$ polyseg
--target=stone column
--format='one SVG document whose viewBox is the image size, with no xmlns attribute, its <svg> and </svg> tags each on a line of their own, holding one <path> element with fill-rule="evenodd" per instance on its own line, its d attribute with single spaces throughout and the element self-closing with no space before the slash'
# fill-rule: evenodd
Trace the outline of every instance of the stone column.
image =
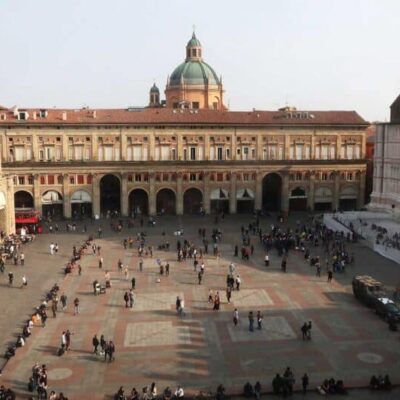
<svg viewBox="0 0 400 400">
<path fill-rule="evenodd" d="M 31 146 L 32 152 L 32 160 L 37 161 L 39 160 L 38 140 L 38 138 L 36 134 L 33 134 L 32 137 L 32 148 Z"/>
<path fill-rule="evenodd" d="M 207 215 L 210 214 L 210 208 L 211 210 L 210 204 L 211 206 L 210 193 L 210 177 L 209 172 L 206 172 L 204 175 L 204 181 L 203 200 L 203 204 L 204 210 Z"/>
<path fill-rule="evenodd" d="M 287 216 L 289 212 L 289 174 L 288 172 L 284 172 L 283 174 L 282 172 L 282 182 L 281 203 L 281 211 L 285 217 L 286 216 Z"/>
<path fill-rule="evenodd" d="M 177 178 L 177 182 L 176 201 L 176 214 L 179 215 L 183 215 L 183 178 L 182 173 L 178 173 Z"/>
<path fill-rule="evenodd" d="M 40 211 L 38 212 L 42 213 L 42 206 L 40 190 L 40 178 L 39 174 L 35 174 L 34 177 L 34 186 L 33 191 L 34 203 L 34 207 L 35 211 Z"/>
<path fill-rule="evenodd" d="M 290 158 L 290 142 L 291 138 L 289 134 L 285 134 L 284 139 L 284 152 L 283 159 L 285 160 L 289 160 Z"/>
<path fill-rule="evenodd" d="M 208 161 L 210 157 L 210 138 L 208 134 L 206 134 L 204 138 L 204 160 L 206 160 Z"/>
<path fill-rule="evenodd" d="M 262 208 L 262 183 L 263 177 L 261 172 L 257 172 L 256 175 L 256 179 L 255 186 L 256 184 L 255 197 L 255 210 L 261 210 Z"/>
<path fill-rule="evenodd" d="M 177 159 L 178 161 L 182 161 L 183 159 L 183 141 L 182 136 L 179 132 L 177 135 Z"/>
<path fill-rule="evenodd" d="M 155 216 L 157 211 L 156 208 L 156 201 L 155 182 L 155 177 L 154 173 L 150 173 L 149 176 L 149 215 L 151 216 Z"/>
<path fill-rule="evenodd" d="M 339 208 L 339 204 L 340 186 L 340 173 L 339 171 L 335 171 L 334 188 L 333 198 L 333 202 L 332 207 L 334 211 L 337 211 Z"/>
<path fill-rule="evenodd" d="M 120 143 L 121 147 L 120 148 L 121 160 L 124 161 L 127 159 L 127 137 L 126 137 L 121 128 L 120 133 Z"/>
<path fill-rule="evenodd" d="M 129 201 L 127 185 L 128 186 L 127 176 L 126 172 L 121 175 L 121 215 L 126 218 L 129 214 Z"/>
<path fill-rule="evenodd" d="M 12 177 L 8 177 L 6 183 L 6 194 L 5 192 L 6 198 L 6 233 L 9 234 L 15 233 L 15 214 L 14 191 L 14 182 Z"/>
<path fill-rule="evenodd" d="M 314 209 L 314 202 L 315 182 L 315 175 L 314 171 L 312 171 L 310 172 L 309 183 L 309 192 L 307 198 L 307 206 L 308 210 L 313 211 Z"/>
<path fill-rule="evenodd" d="M 69 185 L 69 175 L 64 173 L 63 178 L 63 213 L 65 218 L 70 219 L 72 214 L 71 205 L 71 200 L 69 190 L 70 190 Z"/>
<path fill-rule="evenodd" d="M 232 135 L 231 138 L 231 159 L 233 160 L 237 160 L 237 156 L 236 141 L 236 130 L 235 130 Z"/>
<path fill-rule="evenodd" d="M 357 208 L 359 209 L 363 207 L 365 203 L 365 190 L 366 176 L 366 172 L 364 171 L 360 171 L 360 177 L 358 193 L 357 202 Z"/>
<path fill-rule="evenodd" d="M 97 174 L 93 174 L 92 181 L 92 208 L 93 216 L 97 216 L 96 215 L 100 217 L 101 208 L 100 207 L 100 179 L 98 175 Z"/>
<path fill-rule="evenodd" d="M 237 201 L 236 194 L 237 188 L 236 190 L 237 184 L 237 180 L 236 173 L 231 173 L 231 180 L 229 196 L 229 208 L 230 214 L 236 214 L 237 208 Z"/>
<path fill-rule="evenodd" d="M 341 159 L 341 144 L 342 146 L 341 136 L 339 133 L 336 138 L 337 139 L 336 144 L 336 159 Z"/>
<path fill-rule="evenodd" d="M 69 136 L 68 138 L 67 134 L 63 134 L 62 137 L 62 154 L 61 159 L 64 161 L 68 161 L 69 157 L 68 158 L 69 148 L 68 150 L 69 144 Z M 36 159 L 40 158 L 39 157 L 39 153 L 37 148 L 37 157 Z"/>
<path fill-rule="evenodd" d="M 98 158 L 98 139 L 97 135 L 93 132 L 92 131 L 91 138 L 91 159 L 93 160 L 97 160 Z"/>
</svg>

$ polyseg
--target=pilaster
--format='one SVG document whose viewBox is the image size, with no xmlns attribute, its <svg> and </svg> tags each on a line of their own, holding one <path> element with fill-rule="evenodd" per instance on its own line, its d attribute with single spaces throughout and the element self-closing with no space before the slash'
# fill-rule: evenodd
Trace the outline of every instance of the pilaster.
<svg viewBox="0 0 400 400">
<path fill-rule="evenodd" d="M 307 198 L 307 206 L 308 210 L 313 211 L 314 209 L 314 203 L 315 183 L 315 175 L 314 171 L 310 171 L 309 186 L 309 190 Z"/>
<path fill-rule="evenodd" d="M 364 171 L 360 171 L 360 176 L 358 193 L 357 202 L 357 208 L 359 209 L 363 207 L 365 203 L 365 190 L 366 176 L 366 172 Z"/>
<path fill-rule="evenodd" d="M 288 215 L 289 211 L 289 174 L 288 172 L 284 172 L 283 174 L 282 172 L 282 183 L 281 204 L 281 212 L 286 216 Z"/>
<path fill-rule="evenodd" d="M 232 173 L 231 176 L 230 186 L 229 199 L 229 208 L 230 214 L 235 214 L 237 210 L 237 201 L 236 194 L 237 188 L 236 190 L 237 184 L 237 180 L 236 173 Z"/>
<path fill-rule="evenodd" d="M 334 185 L 333 202 L 332 207 L 334 211 L 337 211 L 339 208 L 339 204 L 340 184 L 340 172 L 335 170 Z"/>
<path fill-rule="evenodd" d="M 204 176 L 203 204 L 204 210 L 207 215 L 210 214 L 211 207 L 210 192 L 210 177 L 209 172 L 206 172 Z"/>
<path fill-rule="evenodd" d="M 97 216 L 100 217 L 100 211 L 101 213 L 100 204 L 100 179 L 98 174 L 94 174 L 92 177 L 92 191 L 93 195 L 92 202 L 92 206 L 93 216 Z"/>
<path fill-rule="evenodd" d="M 255 210 L 261 210 L 262 208 L 262 183 L 263 177 L 261 172 L 257 172 L 256 175 L 256 181 L 255 186 L 256 184 L 255 197 Z"/>
<path fill-rule="evenodd" d="M 178 173 L 177 178 L 177 182 L 176 201 L 176 214 L 179 215 L 183 215 L 183 178 L 182 173 Z"/>
<path fill-rule="evenodd" d="M 129 215 L 129 208 L 128 187 L 128 183 L 127 179 L 128 175 L 125 173 L 123 173 L 121 179 L 121 213 L 123 217 L 125 217 Z"/>
<path fill-rule="evenodd" d="M 69 175 L 64 173 L 63 178 L 63 213 L 65 218 L 71 218 L 71 203 L 69 181 Z"/>
<path fill-rule="evenodd" d="M 42 206 L 40 190 L 40 178 L 39 174 L 35 174 L 34 177 L 34 186 L 33 191 L 34 203 L 34 207 L 35 211 L 42 212 Z"/>
<path fill-rule="evenodd" d="M 155 216 L 156 214 L 156 201 L 155 182 L 155 178 L 154 173 L 150 173 L 149 176 L 149 215 L 151 216 Z"/>
</svg>

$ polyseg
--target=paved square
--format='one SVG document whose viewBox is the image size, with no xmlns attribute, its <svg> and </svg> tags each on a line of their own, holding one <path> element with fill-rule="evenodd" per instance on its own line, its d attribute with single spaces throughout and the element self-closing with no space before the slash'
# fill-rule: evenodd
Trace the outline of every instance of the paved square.
<svg viewBox="0 0 400 400">
<path fill-rule="evenodd" d="M 129 323 L 126 329 L 124 341 L 124 347 L 130 347 L 156 346 L 177 345 L 182 345 L 191 343 L 189 326 L 175 326 L 169 321 L 167 322 L 155 322 L 149 323 L 145 322 Z"/>
<path fill-rule="evenodd" d="M 398 274 L 388 262 L 361 245 L 350 245 L 358 261 L 344 274 L 335 274 L 333 282 L 328 284 L 325 274 L 318 279 L 300 252 L 290 251 L 287 274 L 282 273 L 280 267 L 281 259 L 274 248 L 270 253 L 270 266 L 265 268 L 263 250 L 256 235 L 251 236 L 255 251 L 248 261 L 235 257 L 232 251 L 235 243 L 241 243 L 240 226 L 249 224 L 249 216 L 237 216 L 225 220 L 221 226 L 223 233 L 221 245 L 222 257 L 218 258 L 209 253 L 204 256 L 205 272 L 201 285 L 193 268 L 193 258 L 178 263 L 175 250 L 178 238 L 172 235 L 176 226 L 184 226 L 185 239 L 200 247 L 203 243 L 197 231 L 200 226 L 206 227 L 210 237 L 213 221 L 209 217 L 160 218 L 156 227 L 147 230 L 146 244 L 154 247 L 154 257 L 144 256 L 144 271 L 139 273 L 137 248 L 125 250 L 122 245 L 123 238 L 130 235 L 136 237 L 139 227 L 119 234 L 105 229 L 104 238 L 94 240 L 101 246 L 105 264 L 102 270 L 98 268 L 98 258 L 89 251 L 81 258 L 82 276 L 75 271 L 67 277 L 59 273 L 69 256 L 72 245 L 79 245 L 84 237 L 73 234 L 57 233 L 57 240 L 61 245 L 60 255 L 48 255 L 48 245 L 55 235 L 42 235 L 26 248 L 27 260 L 34 260 L 24 269 L 32 278 L 28 281 L 37 286 L 22 291 L 4 287 L 3 303 L 11 302 L 5 313 L 9 318 L 0 325 L 0 331 L 6 330 L 12 320 L 17 327 L 21 317 L 31 310 L 21 308 L 28 298 L 33 305 L 40 304 L 41 295 L 57 280 L 70 301 L 66 311 L 59 311 L 55 319 L 50 311 L 45 328 L 35 327 L 24 348 L 20 349 L 3 369 L 0 384 L 15 387 L 17 381 L 19 398 L 27 398 L 26 388 L 33 364 L 38 361 L 47 365 L 49 372 L 49 389 L 68 394 L 69 399 L 96 398 L 111 398 L 121 384 L 128 391 L 134 386 L 139 389 L 155 380 L 160 391 L 167 386 L 174 387 L 181 382 L 189 395 L 200 389 L 215 389 L 218 383 L 223 383 L 230 392 L 240 392 L 245 382 L 259 380 L 265 389 L 269 391 L 272 378 L 290 365 L 294 371 L 298 389 L 304 372 L 310 375 L 310 387 L 314 387 L 328 377 L 344 378 L 347 385 L 366 385 L 373 373 L 390 373 L 393 383 L 400 383 L 400 351 L 397 334 L 388 330 L 386 324 L 372 312 L 354 299 L 351 289 L 351 279 L 354 274 L 370 273 L 383 280 L 376 272 L 386 271 L 388 285 L 397 283 Z M 93 355 L 92 338 L 95 333 L 115 342 L 116 350 L 114 363 L 104 363 L 104 357 Z M 242 281 L 241 290 L 232 292 L 232 302 L 228 304 L 225 293 L 229 262 L 234 262 Z M 95 279 L 103 284 L 105 269 L 111 271 L 112 287 L 103 294 L 94 297 L 92 284 Z M 248 311 L 261 311 L 263 317 L 262 330 L 248 331 Z M 61 357 L 56 356 L 62 332 L 66 329 L 71 330 L 71 349 Z M 132 276 L 136 279 L 134 308 L 125 308 L 124 293 L 130 289 Z M 313 321 L 312 341 L 302 341 L 300 328 L 305 321 Z M 221 294 L 221 308 L 215 312 L 207 297 L 210 290 Z M 170 276 L 160 275 L 156 261 L 157 257 L 170 263 Z M 177 295 L 185 300 L 185 316 L 178 316 L 175 307 Z M 128 280 L 117 268 L 118 259 L 124 260 L 129 268 Z M 168 239 L 172 249 L 168 252 L 156 250 L 159 243 Z M 74 317 L 72 304 L 75 297 L 80 298 L 80 314 Z M 234 328 L 232 318 L 235 307 L 239 310 L 240 324 Z M 263 218 L 260 223 L 263 230 L 269 230 L 273 219 Z M 312 253 L 324 257 L 322 248 L 312 248 Z M 96 223 L 89 225 L 89 232 L 96 232 Z M 15 305 L 18 312 L 12 315 Z"/>
</svg>

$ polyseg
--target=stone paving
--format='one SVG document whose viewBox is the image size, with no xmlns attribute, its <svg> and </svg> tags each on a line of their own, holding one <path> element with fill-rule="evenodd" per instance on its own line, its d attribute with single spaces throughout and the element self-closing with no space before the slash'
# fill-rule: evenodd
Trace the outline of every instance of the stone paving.
<svg viewBox="0 0 400 400">
<path fill-rule="evenodd" d="M 177 263 L 174 250 L 177 238 L 172 234 L 179 225 L 185 229 L 185 238 L 201 244 L 196 230 L 201 226 L 210 231 L 213 225 L 211 219 L 198 217 L 165 218 L 154 228 L 146 228 L 149 243 L 155 246 L 165 239 L 160 233 L 165 230 L 172 252 L 155 251 L 153 258 L 145 257 L 143 272 L 139 271 L 137 251 L 133 249 L 123 250 L 122 241 L 127 232 L 119 234 L 108 232 L 95 242 L 101 245 L 105 264 L 103 270 L 98 269 L 98 258 L 89 252 L 82 260 L 83 271 L 81 277 L 75 272 L 62 281 L 62 291 L 66 291 L 70 303 L 78 296 L 81 303 L 80 315 L 74 316 L 71 305 L 54 319 L 50 317 L 45 328 L 37 327 L 28 342 L 5 367 L 0 383 L 16 388 L 23 399 L 32 364 L 36 361 L 47 364 L 49 371 L 49 388 L 67 393 L 70 399 L 103 399 L 105 395 L 112 395 L 122 384 L 128 391 L 134 386 L 139 389 L 155 380 L 159 389 L 181 383 L 188 393 L 202 389 L 214 389 L 221 381 L 231 392 L 240 392 L 245 382 L 260 380 L 264 388 L 269 389 L 273 376 L 290 365 L 295 372 L 297 386 L 304 371 L 309 374 L 312 388 L 328 377 L 342 378 L 348 386 L 365 386 L 372 374 L 390 373 L 393 382 L 400 383 L 400 351 L 397 334 L 389 331 L 383 321 L 356 301 L 352 295 L 350 284 L 353 273 L 370 273 L 394 287 L 399 276 L 397 265 L 376 255 L 361 244 L 352 245 L 357 261 L 352 271 L 339 275 L 329 284 L 324 276 L 317 278 L 300 253 L 290 253 L 287 274 L 280 273 L 280 260 L 274 250 L 270 257 L 270 267 L 263 266 L 263 254 L 257 237 L 253 237 L 255 252 L 248 262 L 232 256 L 234 245 L 240 242 L 240 225 L 246 221 L 245 217 L 228 217 L 220 226 L 224 232 L 222 256 L 218 259 L 210 255 L 205 256 L 205 276 L 200 286 L 191 261 Z M 46 283 L 50 286 L 54 279 L 44 265 L 51 257 L 46 250 L 52 237 L 44 235 L 30 246 L 29 252 L 37 251 L 39 263 L 31 266 L 42 279 L 36 292 Z M 116 343 L 116 357 L 113 363 L 104 362 L 103 357 L 93 354 L 91 339 L 95 333 L 104 335 Z M 226 273 L 232 259 L 242 280 L 242 290 L 233 292 L 231 304 L 227 303 L 225 293 Z M 103 283 L 105 269 L 111 270 L 112 286 L 105 295 L 93 296 L 92 281 L 97 279 Z M 247 315 L 250 310 L 256 313 L 259 309 L 264 317 L 262 331 L 248 332 Z M 65 328 L 73 332 L 71 350 L 61 357 L 56 356 L 62 332 Z M 123 293 L 129 289 L 132 275 L 136 278 L 135 303 L 133 308 L 125 308 Z M 220 311 L 214 311 L 207 301 L 209 289 L 220 291 L 222 302 Z M 312 341 L 302 341 L 300 328 L 305 320 L 313 322 Z M 157 258 L 169 261 L 170 277 L 158 275 Z M 69 234 L 60 234 L 58 239 L 64 248 L 81 239 Z M 185 299 L 185 314 L 179 317 L 175 310 L 176 295 Z M 117 269 L 118 258 L 128 264 L 129 273 L 128 281 Z M 240 323 L 234 328 L 232 318 L 234 307 L 239 309 Z M 4 299 L 12 289 L 1 287 L 0 300 Z M 4 335 L 9 333 L 9 327 L 2 324 L 0 331 Z M 265 219 L 261 223 L 266 229 L 273 220 Z M 139 228 L 133 228 L 131 234 L 138 232 Z M 60 269 L 63 261 L 60 255 L 59 264 Z"/>
</svg>

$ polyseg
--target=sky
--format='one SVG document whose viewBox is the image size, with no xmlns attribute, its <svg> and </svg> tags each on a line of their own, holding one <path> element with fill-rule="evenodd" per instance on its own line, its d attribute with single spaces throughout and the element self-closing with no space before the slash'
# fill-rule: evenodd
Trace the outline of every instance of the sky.
<svg viewBox="0 0 400 400">
<path fill-rule="evenodd" d="M 185 59 L 185 47 L 194 27 L 203 48 L 203 57 L 223 79 L 226 105 L 232 110 L 275 110 L 288 104 L 302 110 L 355 110 L 368 121 L 389 120 L 390 105 L 400 93 L 400 0 L 206 0 L 198 1 L 172 0 L 0 0 L 0 104 L 4 106 L 78 108 L 85 106 L 96 108 L 116 108 L 148 105 L 148 92 L 154 82 L 164 91 L 168 75 Z"/>
</svg>

